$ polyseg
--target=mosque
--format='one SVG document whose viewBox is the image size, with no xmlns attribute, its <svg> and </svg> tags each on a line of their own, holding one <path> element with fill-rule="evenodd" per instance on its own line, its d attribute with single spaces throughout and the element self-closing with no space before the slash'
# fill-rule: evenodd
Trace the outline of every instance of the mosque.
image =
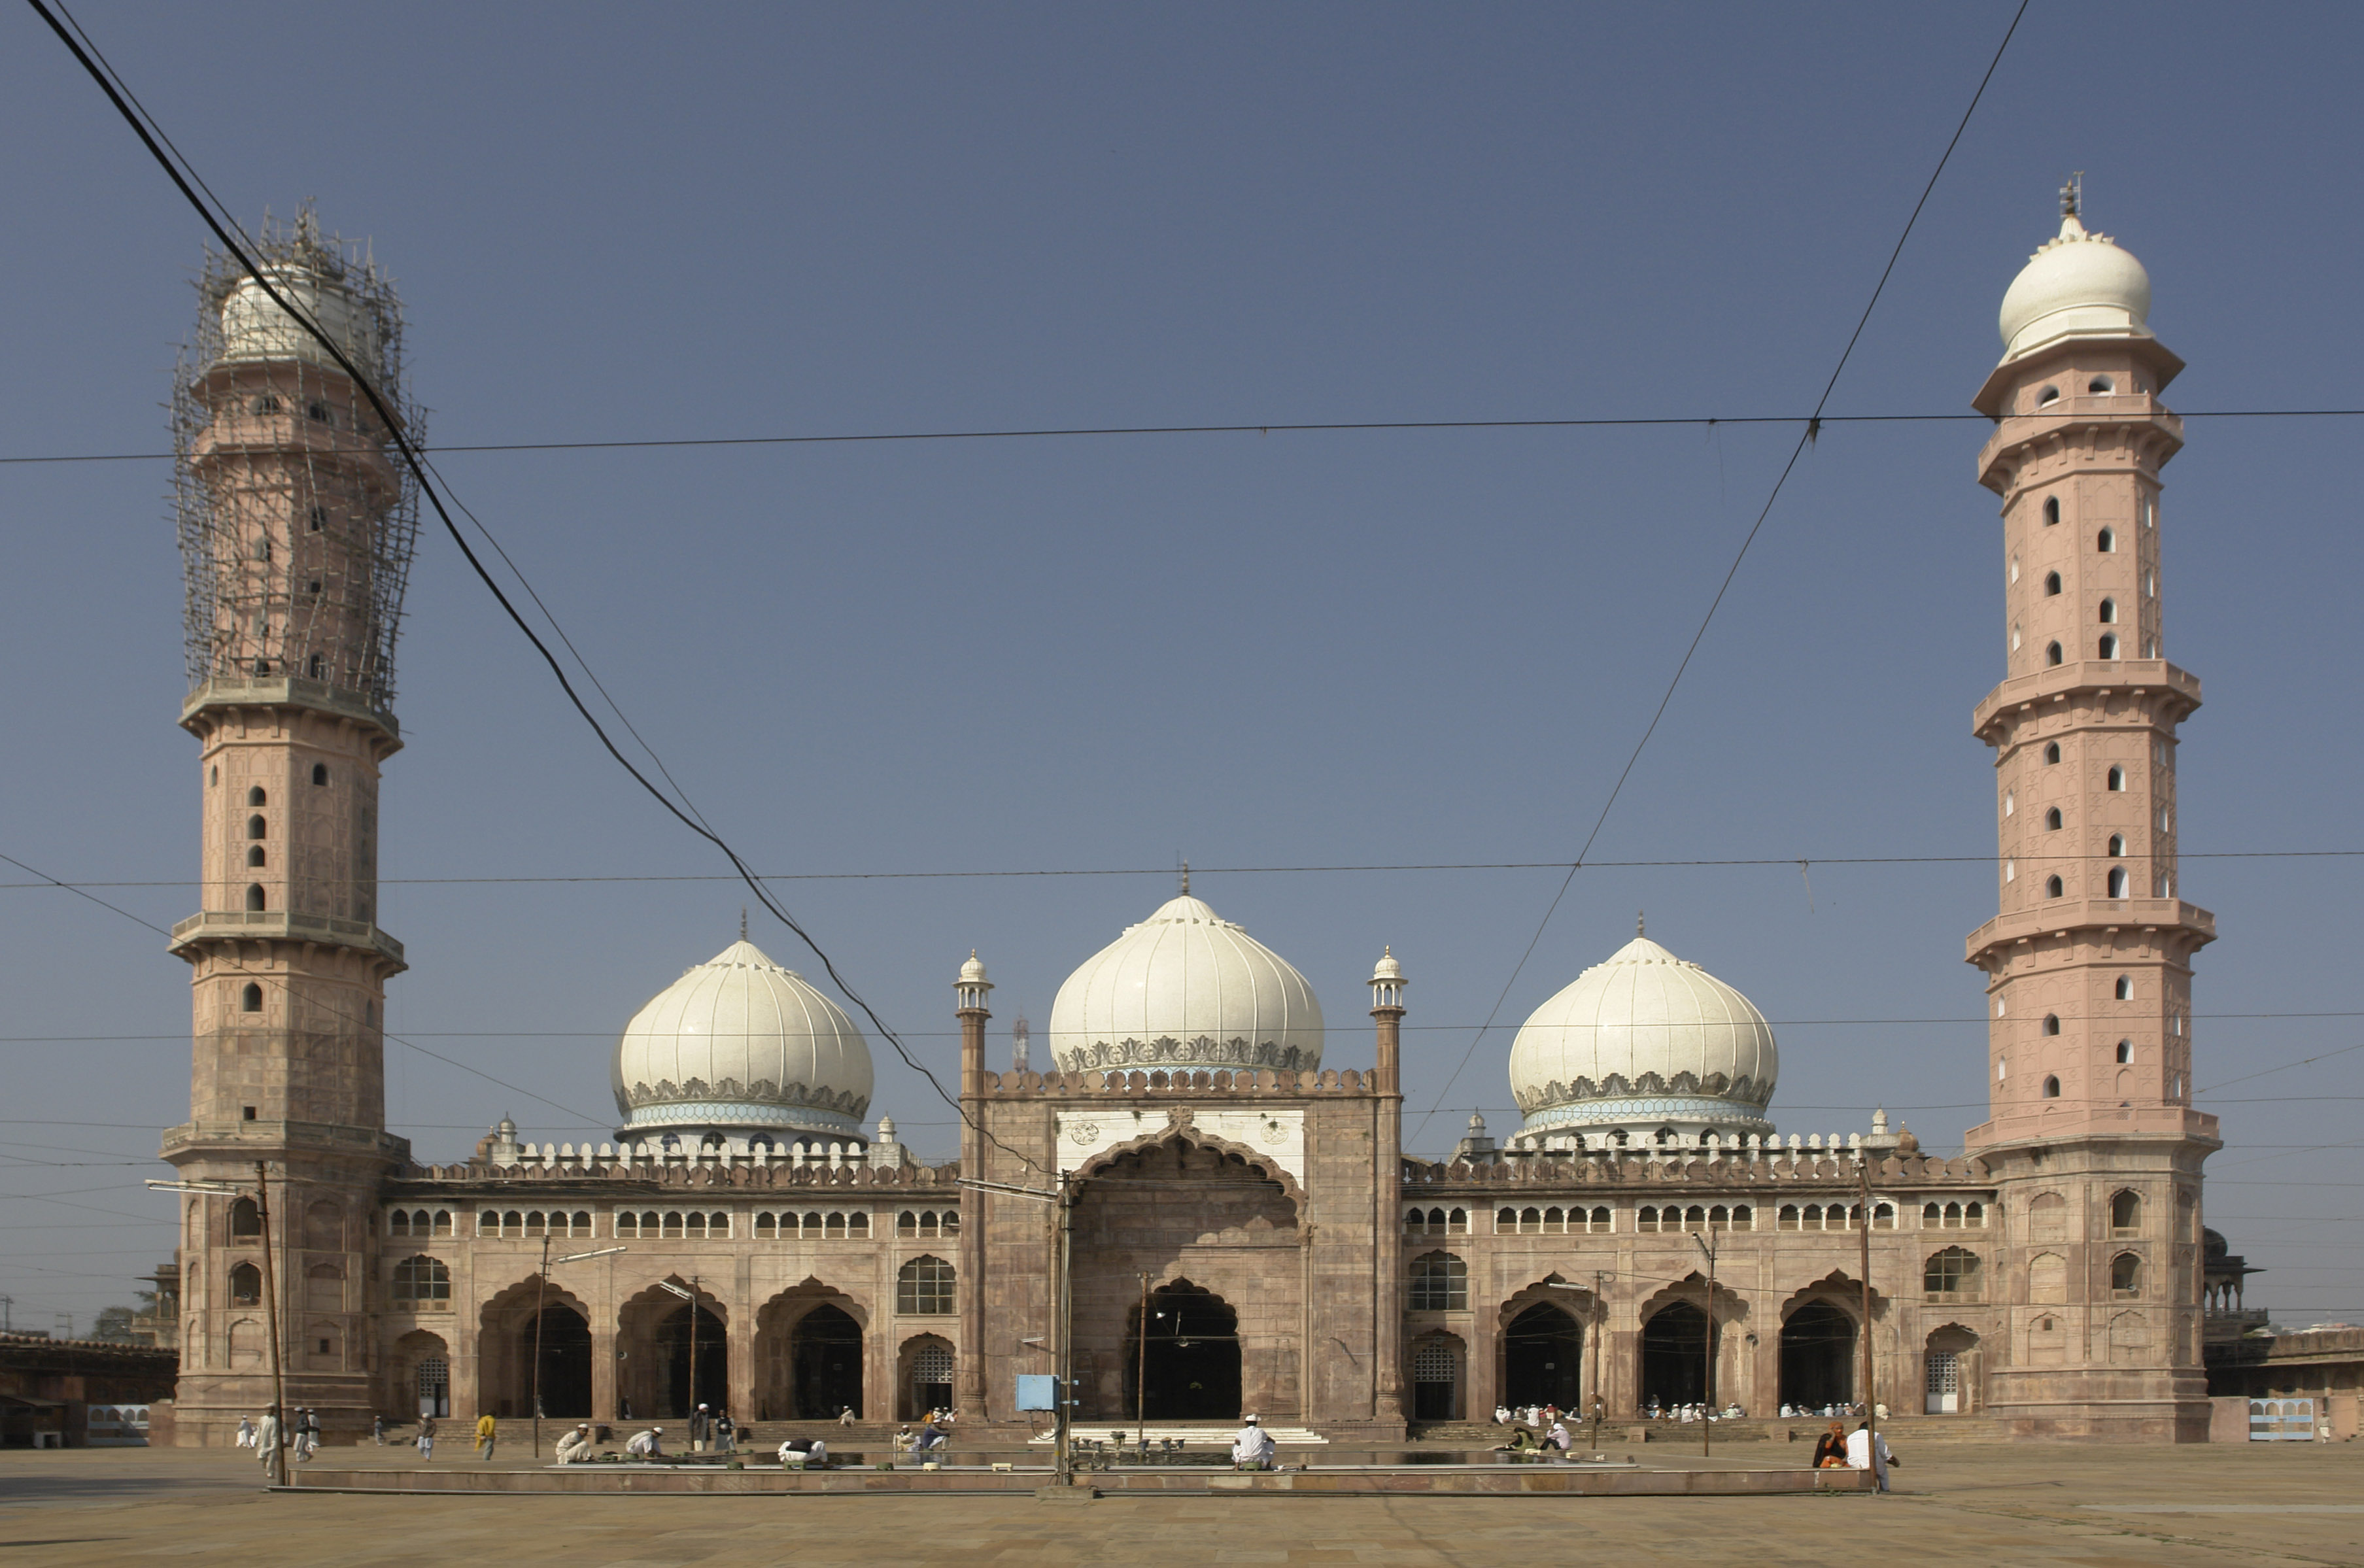
<svg viewBox="0 0 2364 1568">
<path fill-rule="evenodd" d="M 1069 1358 L 1087 1421 L 1266 1419 L 1367 1439 L 1539 1402 L 1611 1413 L 1712 1399 L 1758 1414 L 1870 1396 L 1899 1413 L 1981 1416 L 2017 1435 L 2146 1440 L 2203 1439 L 2202 1167 L 2218 1130 L 2191 1106 L 2190 967 L 2214 924 L 2175 888 L 2177 726 L 2200 704 L 2199 682 L 2162 655 L 2160 472 L 2182 437 L 2161 395 L 2182 364 L 2148 329 L 2149 278 L 2127 250 L 2084 227 L 2074 198 L 2002 303 L 2003 355 L 1972 401 L 1993 423 L 1978 474 L 2001 498 L 2005 673 L 1972 717 L 1994 767 L 1998 913 L 1967 939 L 1989 1007 L 1990 1115 L 1946 1160 L 1883 1121 L 1843 1139 L 1778 1131 L 1775 1033 L 1743 992 L 1644 933 L 1574 977 L 1518 1030 L 1506 1067 L 1522 1121 L 1499 1145 L 1479 1123 L 1441 1161 L 1402 1149 L 1399 1032 L 1416 965 L 1383 952 L 1367 978 L 1369 1029 L 1335 1042 L 1307 976 L 1187 887 L 1081 962 L 1056 995 L 1042 1065 L 988 1066 L 987 966 L 946 955 L 960 1043 L 958 1162 L 917 1163 L 874 1106 L 870 1044 L 838 1002 L 743 938 L 662 988 L 619 1031 L 611 1140 L 523 1146 L 505 1120 L 463 1162 L 423 1165 L 385 1125 L 385 983 L 406 968 L 402 945 L 374 924 L 380 768 L 398 749 L 391 653 L 416 501 L 392 440 L 418 416 L 400 396 L 399 311 L 389 284 L 305 223 L 268 243 L 270 289 L 217 261 L 175 392 L 192 682 L 180 721 L 201 743 L 204 901 L 171 937 L 195 984 L 192 1112 L 162 1146 L 186 1181 L 240 1185 L 184 1198 L 178 1432 L 212 1444 L 268 1402 L 274 1338 L 291 1399 L 349 1435 L 383 1415 L 654 1418 L 712 1403 L 755 1420 L 906 1418 L 940 1406 L 989 1429 L 1031 1429 L 1017 1380 Z M 337 350 L 296 326 L 281 300 L 314 315 Z"/>
</svg>

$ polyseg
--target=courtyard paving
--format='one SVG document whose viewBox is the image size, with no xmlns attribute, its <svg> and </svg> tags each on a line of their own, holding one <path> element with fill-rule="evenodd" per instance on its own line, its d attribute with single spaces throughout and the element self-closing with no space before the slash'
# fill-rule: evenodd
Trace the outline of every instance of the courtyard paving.
<svg viewBox="0 0 2364 1568">
<path fill-rule="evenodd" d="M 684 1564 L 902 1564 L 916 1562 L 1042 1565 L 1133 1563 L 1455 1565 L 1586 1562 L 1823 1565 L 1847 1559 L 1924 1564 L 2070 1564 L 2094 1568 L 2240 1562 L 2364 1564 L 2364 1444 L 2148 1447 L 1930 1445 L 1903 1453 L 1897 1494 L 1885 1498 L 1684 1499 L 1188 1497 L 1110 1498 L 1079 1507 L 1000 1497 L 431 1496 L 264 1494 L 253 1459 L 227 1451 L 112 1450 L 0 1452 L 0 1568 L 10 1562 L 267 1565 L 563 1563 L 571 1568 L 673 1568 Z M 383 1463 L 416 1464 L 403 1451 L 384 1451 Z M 323 1454 L 341 1466 L 355 1450 Z"/>
</svg>

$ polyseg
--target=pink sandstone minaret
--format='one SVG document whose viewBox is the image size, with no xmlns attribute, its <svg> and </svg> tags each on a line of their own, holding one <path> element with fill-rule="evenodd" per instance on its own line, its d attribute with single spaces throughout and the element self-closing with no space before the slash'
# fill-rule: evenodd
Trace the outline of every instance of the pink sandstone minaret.
<svg viewBox="0 0 2364 1568">
<path fill-rule="evenodd" d="M 2183 364 L 2148 331 L 2149 278 L 2129 252 L 2081 226 L 2075 183 L 2064 190 L 2062 226 L 2011 285 L 2001 312 L 2006 353 L 1974 401 L 1998 426 L 1979 456 L 1979 481 L 2002 496 L 2006 677 L 1976 708 L 1974 729 L 1995 751 L 2000 913 L 1968 938 L 1967 958 L 1988 975 L 1990 1116 L 1965 1141 L 2001 1180 L 2007 1236 L 1989 1299 L 2009 1302 L 2010 1344 L 1990 1348 L 1994 1410 L 2029 1430 L 2185 1438 L 2206 1430 L 2198 1332 L 2200 1165 L 2217 1144 L 2215 1118 L 2191 1109 L 2191 960 L 2215 935 L 2213 916 L 2179 897 L 2174 786 L 2178 726 L 2201 702 L 2199 681 L 2164 657 L 2159 471 L 2182 445 L 2181 423 L 2158 399 Z"/>
<path fill-rule="evenodd" d="M 271 1400 L 270 1323 L 275 1312 L 288 1404 L 316 1409 L 329 1430 L 365 1430 L 371 1415 L 368 1329 L 377 1182 L 407 1159 L 407 1144 L 385 1131 L 383 1061 L 384 981 L 405 967 L 401 945 L 375 926 L 379 766 L 401 743 L 392 711 L 392 654 L 417 512 L 382 419 L 335 361 L 233 261 L 216 257 L 202 278 L 200 328 L 175 384 L 179 525 L 186 581 L 188 690 L 180 722 L 201 741 L 202 910 L 174 926 L 171 950 L 193 966 L 194 1039 L 191 1120 L 166 1132 L 162 1153 L 186 1179 L 254 1186 L 258 1163 L 268 1171 L 270 1254 L 250 1198 L 183 1197 L 184 1281 L 178 1427 L 184 1443 L 217 1443 Z M 399 411 L 399 309 L 389 284 L 320 238 L 307 213 L 290 232 L 269 232 L 260 248 L 274 288 L 316 319 Z"/>
</svg>

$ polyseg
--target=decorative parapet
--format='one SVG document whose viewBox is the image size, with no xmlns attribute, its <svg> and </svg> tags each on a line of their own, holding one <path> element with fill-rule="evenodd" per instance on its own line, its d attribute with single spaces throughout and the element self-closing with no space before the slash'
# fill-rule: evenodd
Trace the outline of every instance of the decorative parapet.
<svg viewBox="0 0 2364 1568">
<path fill-rule="evenodd" d="M 1361 1095 L 1377 1093 L 1377 1073 L 1349 1069 L 1302 1072 L 1282 1069 L 1178 1068 L 1172 1070 L 1090 1071 L 1080 1073 L 982 1073 L 981 1090 L 986 1096 L 1006 1098 L 1170 1094 L 1200 1096 L 1210 1095 Z"/>
<path fill-rule="evenodd" d="M 932 1188 L 957 1191 L 958 1162 L 941 1165 L 875 1166 L 864 1163 L 803 1164 L 782 1161 L 767 1164 L 676 1158 L 669 1160 L 610 1161 L 583 1164 L 527 1162 L 497 1165 L 486 1162 L 414 1166 L 396 1179 L 403 1184 L 515 1184 L 556 1185 L 597 1182 L 628 1184 L 635 1188 L 770 1190 L 816 1188 Z"/>
<path fill-rule="evenodd" d="M 1476 1193 L 1507 1186 L 1525 1190 L 1564 1188 L 1692 1186 L 1727 1191 L 1757 1185 L 1855 1184 L 1859 1162 L 1808 1152 L 1752 1159 L 1678 1157 L 1651 1160 L 1631 1154 L 1443 1163 L 1406 1160 L 1403 1179 L 1405 1193 Z M 1886 1158 L 1871 1162 L 1871 1179 L 1881 1187 L 1991 1187 L 1992 1177 L 1981 1160 L 1930 1158 Z"/>
</svg>

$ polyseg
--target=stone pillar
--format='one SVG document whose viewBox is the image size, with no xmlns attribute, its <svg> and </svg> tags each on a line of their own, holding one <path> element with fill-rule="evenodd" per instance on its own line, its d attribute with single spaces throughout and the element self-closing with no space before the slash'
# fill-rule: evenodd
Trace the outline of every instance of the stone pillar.
<svg viewBox="0 0 2364 1568">
<path fill-rule="evenodd" d="M 1389 948 L 1375 970 L 1371 984 L 1375 1004 L 1371 1011 L 1376 1026 L 1376 1073 L 1378 1092 L 1374 1142 L 1374 1350 L 1373 1418 L 1393 1424 L 1403 1421 L 1403 1222 L 1401 1191 L 1401 1105 L 1399 1054 L 1404 976 Z"/>
<path fill-rule="evenodd" d="M 972 1189 L 959 1189 L 963 1220 L 956 1268 L 957 1340 L 954 1407 L 960 1418 L 982 1423 L 986 1418 L 987 1394 L 983 1353 L 986 1290 L 983 1195 Z M 961 1175 L 979 1179 L 987 1169 L 982 1128 L 985 1026 L 991 1016 L 985 1006 L 991 985 L 974 950 L 955 984 L 961 1034 L 960 1107 L 963 1119 Z M 890 1348 L 887 1364 L 894 1366 L 898 1358 Z"/>
<path fill-rule="evenodd" d="M 754 1307 L 751 1280 L 753 1258 L 743 1252 L 736 1258 L 726 1318 L 728 1358 L 725 1401 L 734 1421 L 742 1425 L 755 1418 L 755 1384 Z"/>
</svg>

